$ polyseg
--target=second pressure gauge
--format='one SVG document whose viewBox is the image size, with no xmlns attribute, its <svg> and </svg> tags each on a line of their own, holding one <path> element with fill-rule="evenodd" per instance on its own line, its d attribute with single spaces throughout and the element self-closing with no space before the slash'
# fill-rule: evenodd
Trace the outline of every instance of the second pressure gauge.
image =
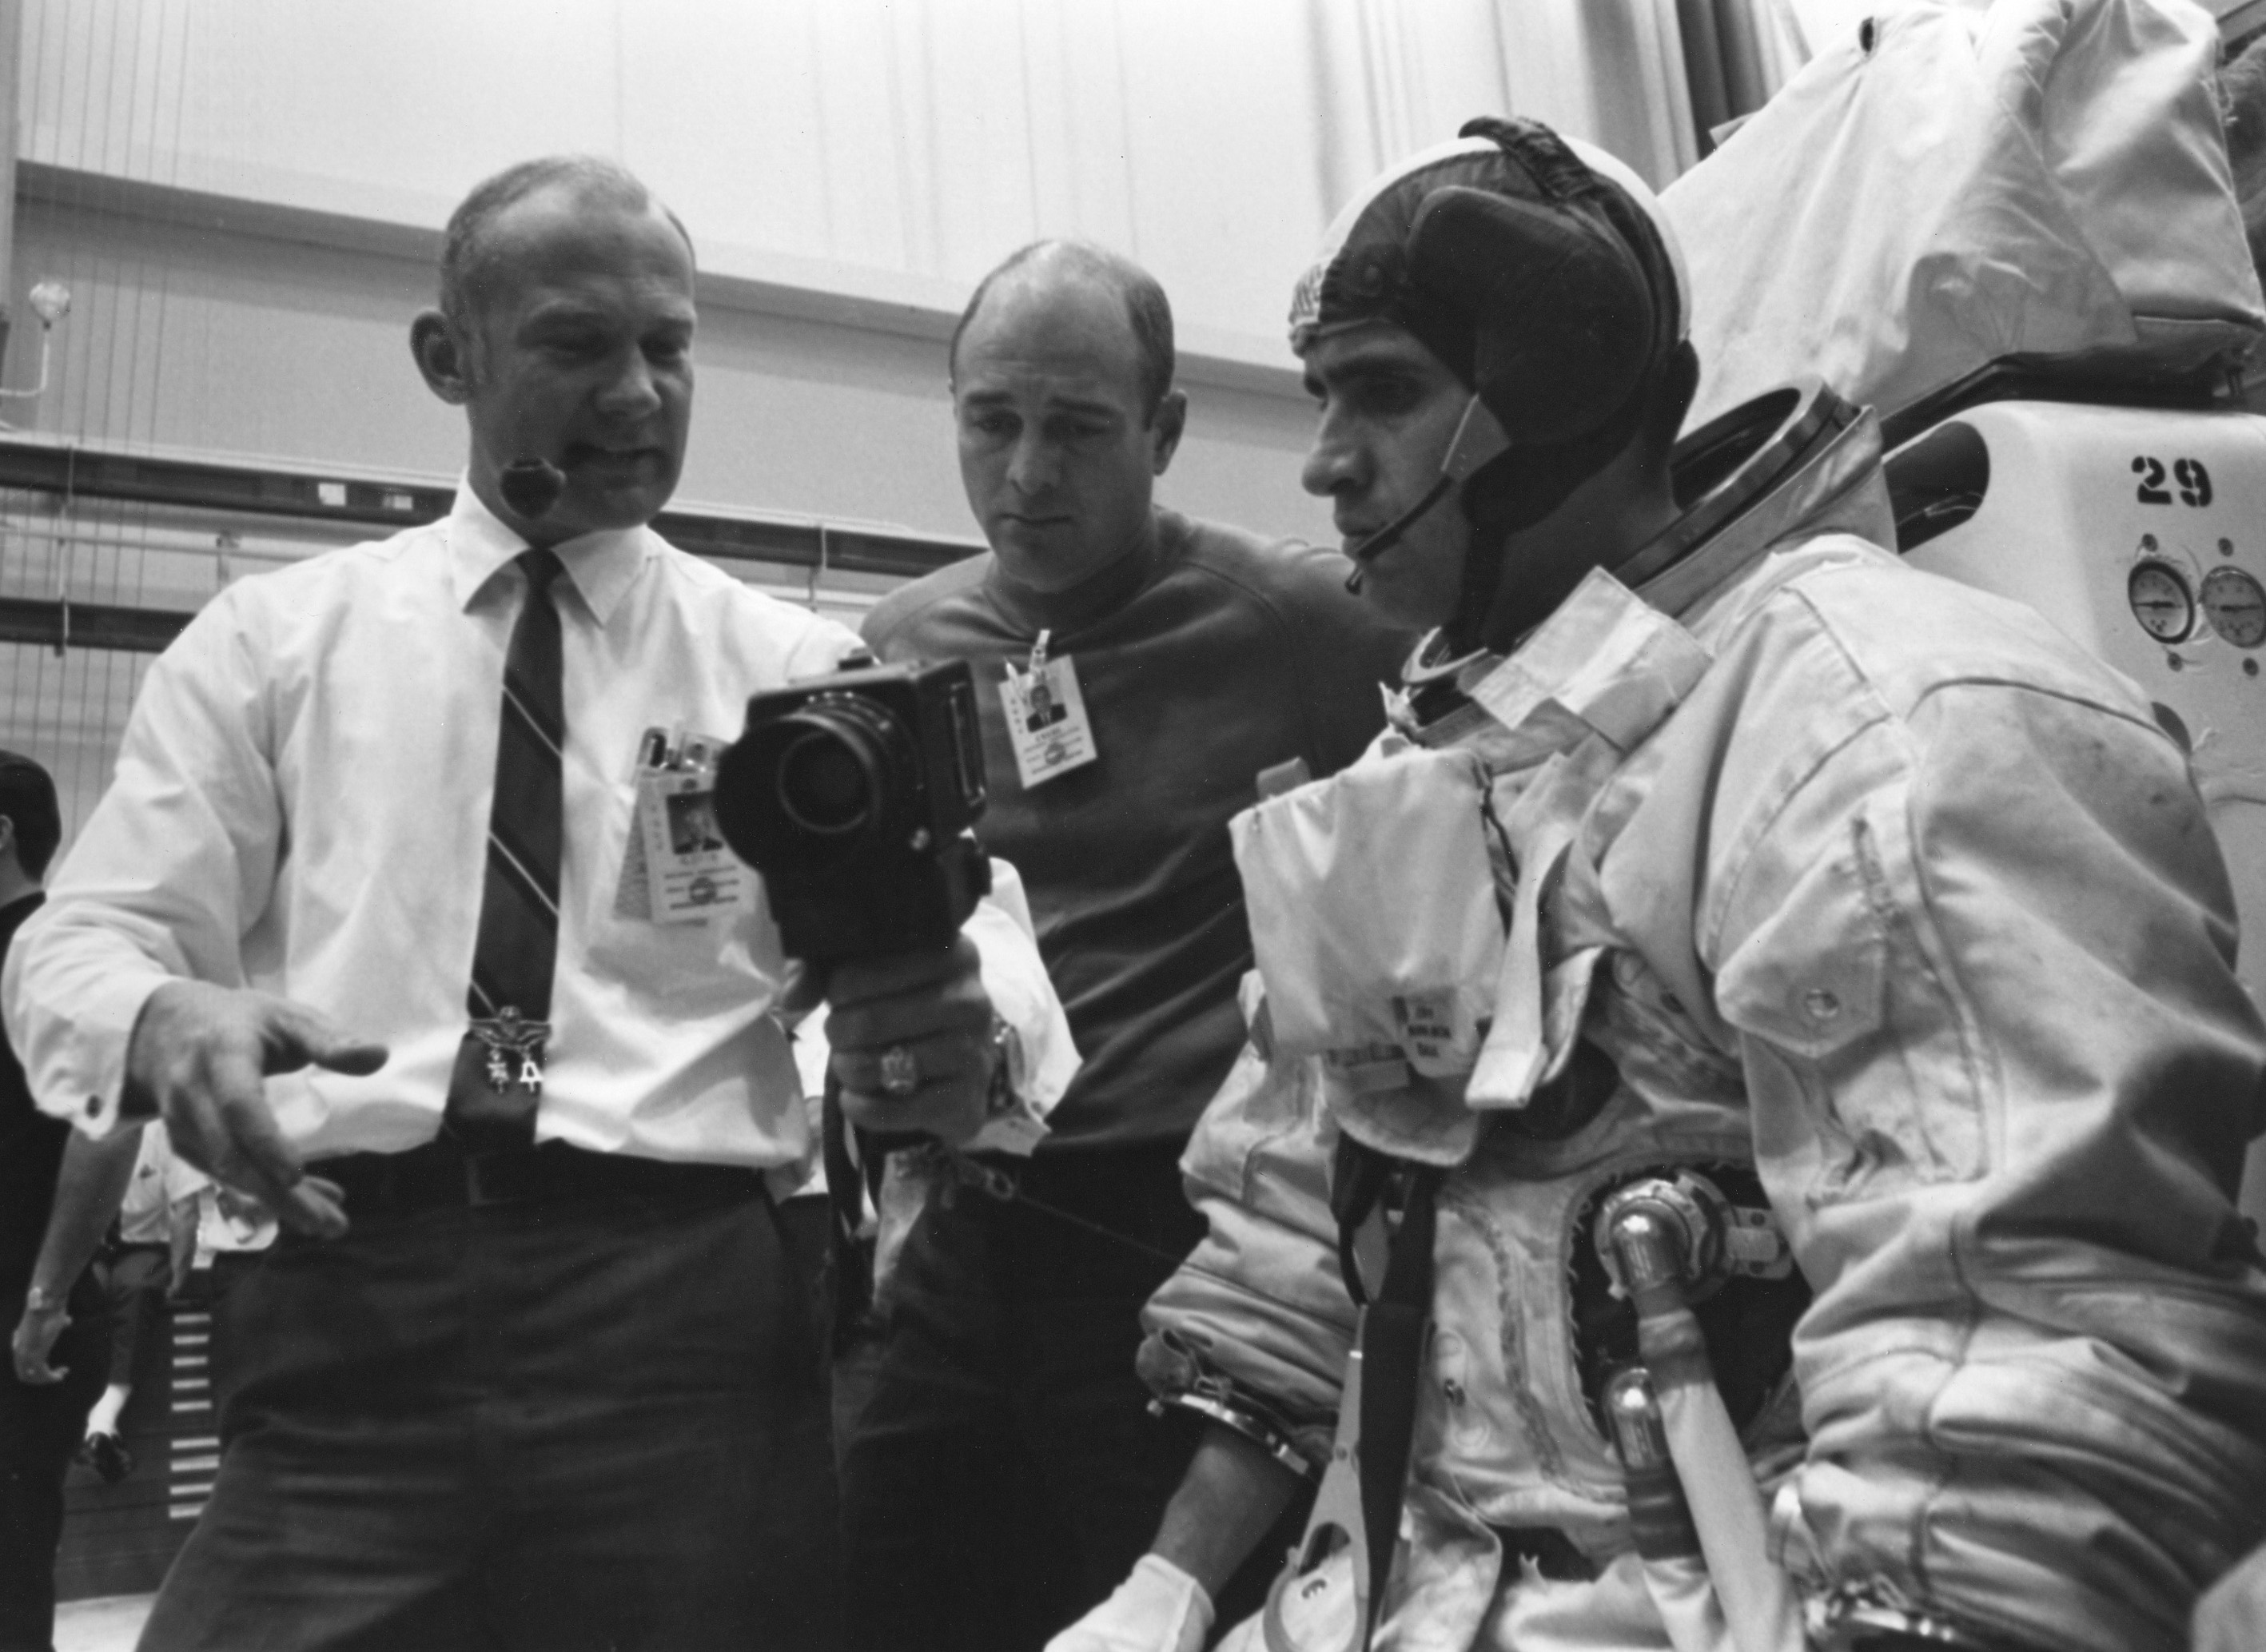
<svg viewBox="0 0 2266 1652">
<path fill-rule="evenodd" d="M 2252 575 L 2239 568 L 2223 567 L 2212 570 L 2203 580 L 2200 602 L 2214 632 L 2238 648 L 2251 649 L 2266 641 L 2266 591 Z"/>
</svg>

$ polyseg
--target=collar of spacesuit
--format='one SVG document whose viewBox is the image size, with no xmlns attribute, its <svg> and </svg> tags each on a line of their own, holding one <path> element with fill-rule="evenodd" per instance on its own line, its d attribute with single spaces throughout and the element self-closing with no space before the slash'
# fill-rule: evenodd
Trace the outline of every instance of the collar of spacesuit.
<svg viewBox="0 0 2266 1652">
<path fill-rule="evenodd" d="M 1620 581 L 1661 612 L 1687 620 L 1763 554 L 1788 537 L 1845 530 L 1884 545 L 1894 545 L 1894 520 L 1880 465 L 1882 448 L 1878 420 L 1872 410 L 1851 404 L 1817 379 L 1809 378 L 1749 401 L 1680 440 L 1670 463 L 1681 514 L 1674 523 L 1612 570 Z"/>
<path fill-rule="evenodd" d="M 1601 735 L 1616 750 L 1626 752 L 1644 738 L 1681 700 L 1709 664 L 1709 654 L 1676 621 L 1639 598 L 1611 574 L 1593 569 L 1566 601 L 1510 654 L 1464 678 L 1464 691 L 1494 727 L 1480 742 L 1481 757 L 1498 772 L 1524 767 L 1558 751 L 1568 750 L 1591 733 Z M 1440 729 L 1429 727 L 1422 736 L 1427 744 L 1440 744 Z"/>
<path fill-rule="evenodd" d="M 1443 659 L 1438 632 L 1427 637 L 1403 669 L 1403 693 L 1392 701 L 1392 721 L 1407 736 L 1434 748 L 1479 740 L 1492 768 L 1522 767 L 1594 730 L 1626 751 L 1671 710 L 1707 664 L 1707 654 L 1684 627 L 1769 549 L 1792 537 L 1841 530 L 1893 544 L 1893 519 L 1880 469 L 1882 446 L 1876 418 L 1813 379 L 1751 400 L 1680 442 L 1672 463 L 1681 513 L 1675 523 L 1609 573 L 1597 569 L 1506 657 L 1485 652 Z"/>
</svg>

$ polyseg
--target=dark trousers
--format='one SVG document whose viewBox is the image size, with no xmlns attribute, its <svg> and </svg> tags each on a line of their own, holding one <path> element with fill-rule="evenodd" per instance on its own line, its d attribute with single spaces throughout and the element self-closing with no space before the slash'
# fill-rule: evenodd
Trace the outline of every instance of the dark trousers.
<svg viewBox="0 0 2266 1652">
<path fill-rule="evenodd" d="M 1032 1652 L 1113 1590 L 1147 1548 L 1199 1432 L 1181 1414 L 1153 1418 L 1135 1366 L 1141 1306 L 1202 1232 L 1180 1187 L 1176 1143 L 1038 1159 L 1020 1173 L 1028 1195 L 1138 1241 L 1147 1251 L 1105 1240 L 1059 1217 L 962 1186 L 932 1197 L 910 1236 L 874 1335 L 848 1349 L 837 1368 L 850 1641 L 863 1652 Z"/>
<path fill-rule="evenodd" d="M 827 1417 L 806 1292 L 786 1261 L 772 1205 L 759 1195 L 698 1202 L 615 1194 L 362 1219 L 334 1243 L 286 1237 L 216 1307 L 232 1363 L 213 1500 L 170 1573 L 142 1639 L 143 1648 L 255 1652 L 259 1648 L 762 1648 L 801 1652 L 834 1644 L 837 1571 Z"/>
<path fill-rule="evenodd" d="M 96 1263 L 95 1271 L 104 1293 L 112 1329 L 107 1379 L 111 1385 L 135 1385 L 151 1373 L 141 1369 L 154 1341 L 172 1280 L 170 1253 L 166 1246 L 131 1243 L 121 1246 Z"/>
<path fill-rule="evenodd" d="M 63 1518 L 62 1483 L 73 1453 L 83 1438 L 86 1414 L 105 1383 L 107 1335 L 99 1289 L 82 1277 L 70 1299 L 71 1320 L 57 1341 L 49 1363 L 68 1369 L 61 1385 L 29 1385 L 17 1381 L 11 1360 L 0 1358 L 0 1652 L 46 1652 L 52 1641 L 55 1604 L 54 1571 Z M 0 1282 L 0 1311 L 11 1335 L 21 1316 L 26 1278 Z"/>
</svg>

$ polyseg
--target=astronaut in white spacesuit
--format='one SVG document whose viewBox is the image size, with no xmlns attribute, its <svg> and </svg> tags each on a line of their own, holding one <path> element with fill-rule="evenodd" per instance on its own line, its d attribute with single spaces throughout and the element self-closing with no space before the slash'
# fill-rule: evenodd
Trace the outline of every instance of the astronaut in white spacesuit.
<svg viewBox="0 0 2266 1652">
<path fill-rule="evenodd" d="M 1917 573 L 1896 559 L 1875 420 L 1814 383 L 1754 402 L 1678 443 L 1697 376 L 1677 250 L 1641 181 L 1529 121 L 1485 121 L 1389 173 L 1345 210 L 1294 303 L 1292 337 L 1321 410 L 1305 485 L 1330 499 L 1371 602 L 1431 633 L 1412 661 L 1392 726 L 1347 774 L 1264 802 L 1237 825 L 1266 996 L 1251 985 L 1254 1037 L 1183 1160 L 1210 1236 L 1150 1305 L 1143 1368 L 1161 1397 L 1213 1422 L 1151 1553 L 1115 1597 L 1056 1641 L 1060 1652 L 1191 1652 L 1210 1631 L 1209 1596 L 1338 1445 L 1367 1481 L 1364 1600 L 1319 1564 L 1226 1643 L 1276 1651 L 1742 1646 L 1716 1613 L 1680 1621 L 1647 1553 L 1604 1407 L 1640 1350 L 1628 1257 L 1606 1241 L 1615 1196 L 1637 1185 L 1714 1224 L 1714 1273 L 1690 1291 L 1758 1515 L 1754 1561 L 1795 1604 L 1786 1645 L 2173 1651 L 2197 1593 L 2266 1531 L 2266 1268 L 2233 1198 L 2266 1065 L 2266 1035 L 2237 980 L 2227 879 L 2182 757 L 2137 691 L 2027 610 Z"/>
</svg>

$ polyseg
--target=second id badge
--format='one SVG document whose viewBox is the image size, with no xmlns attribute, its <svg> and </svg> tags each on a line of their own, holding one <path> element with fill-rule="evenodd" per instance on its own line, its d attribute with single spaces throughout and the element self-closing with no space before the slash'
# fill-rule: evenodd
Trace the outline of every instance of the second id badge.
<svg viewBox="0 0 2266 1652">
<path fill-rule="evenodd" d="M 715 821 L 713 801 L 717 763 L 727 742 L 695 735 L 672 743 L 662 730 L 651 730 L 641 743 L 635 778 L 634 814 L 616 909 L 620 917 L 647 918 L 658 925 L 695 922 L 742 903 L 751 874 L 726 845 Z"/>
<path fill-rule="evenodd" d="M 1034 643 L 1027 670 L 1020 672 L 1009 662 L 998 691 L 1021 783 L 1027 790 L 1095 760 L 1099 754 L 1071 658 L 1049 659 L 1047 652 L 1050 632 L 1042 631 Z"/>
</svg>

